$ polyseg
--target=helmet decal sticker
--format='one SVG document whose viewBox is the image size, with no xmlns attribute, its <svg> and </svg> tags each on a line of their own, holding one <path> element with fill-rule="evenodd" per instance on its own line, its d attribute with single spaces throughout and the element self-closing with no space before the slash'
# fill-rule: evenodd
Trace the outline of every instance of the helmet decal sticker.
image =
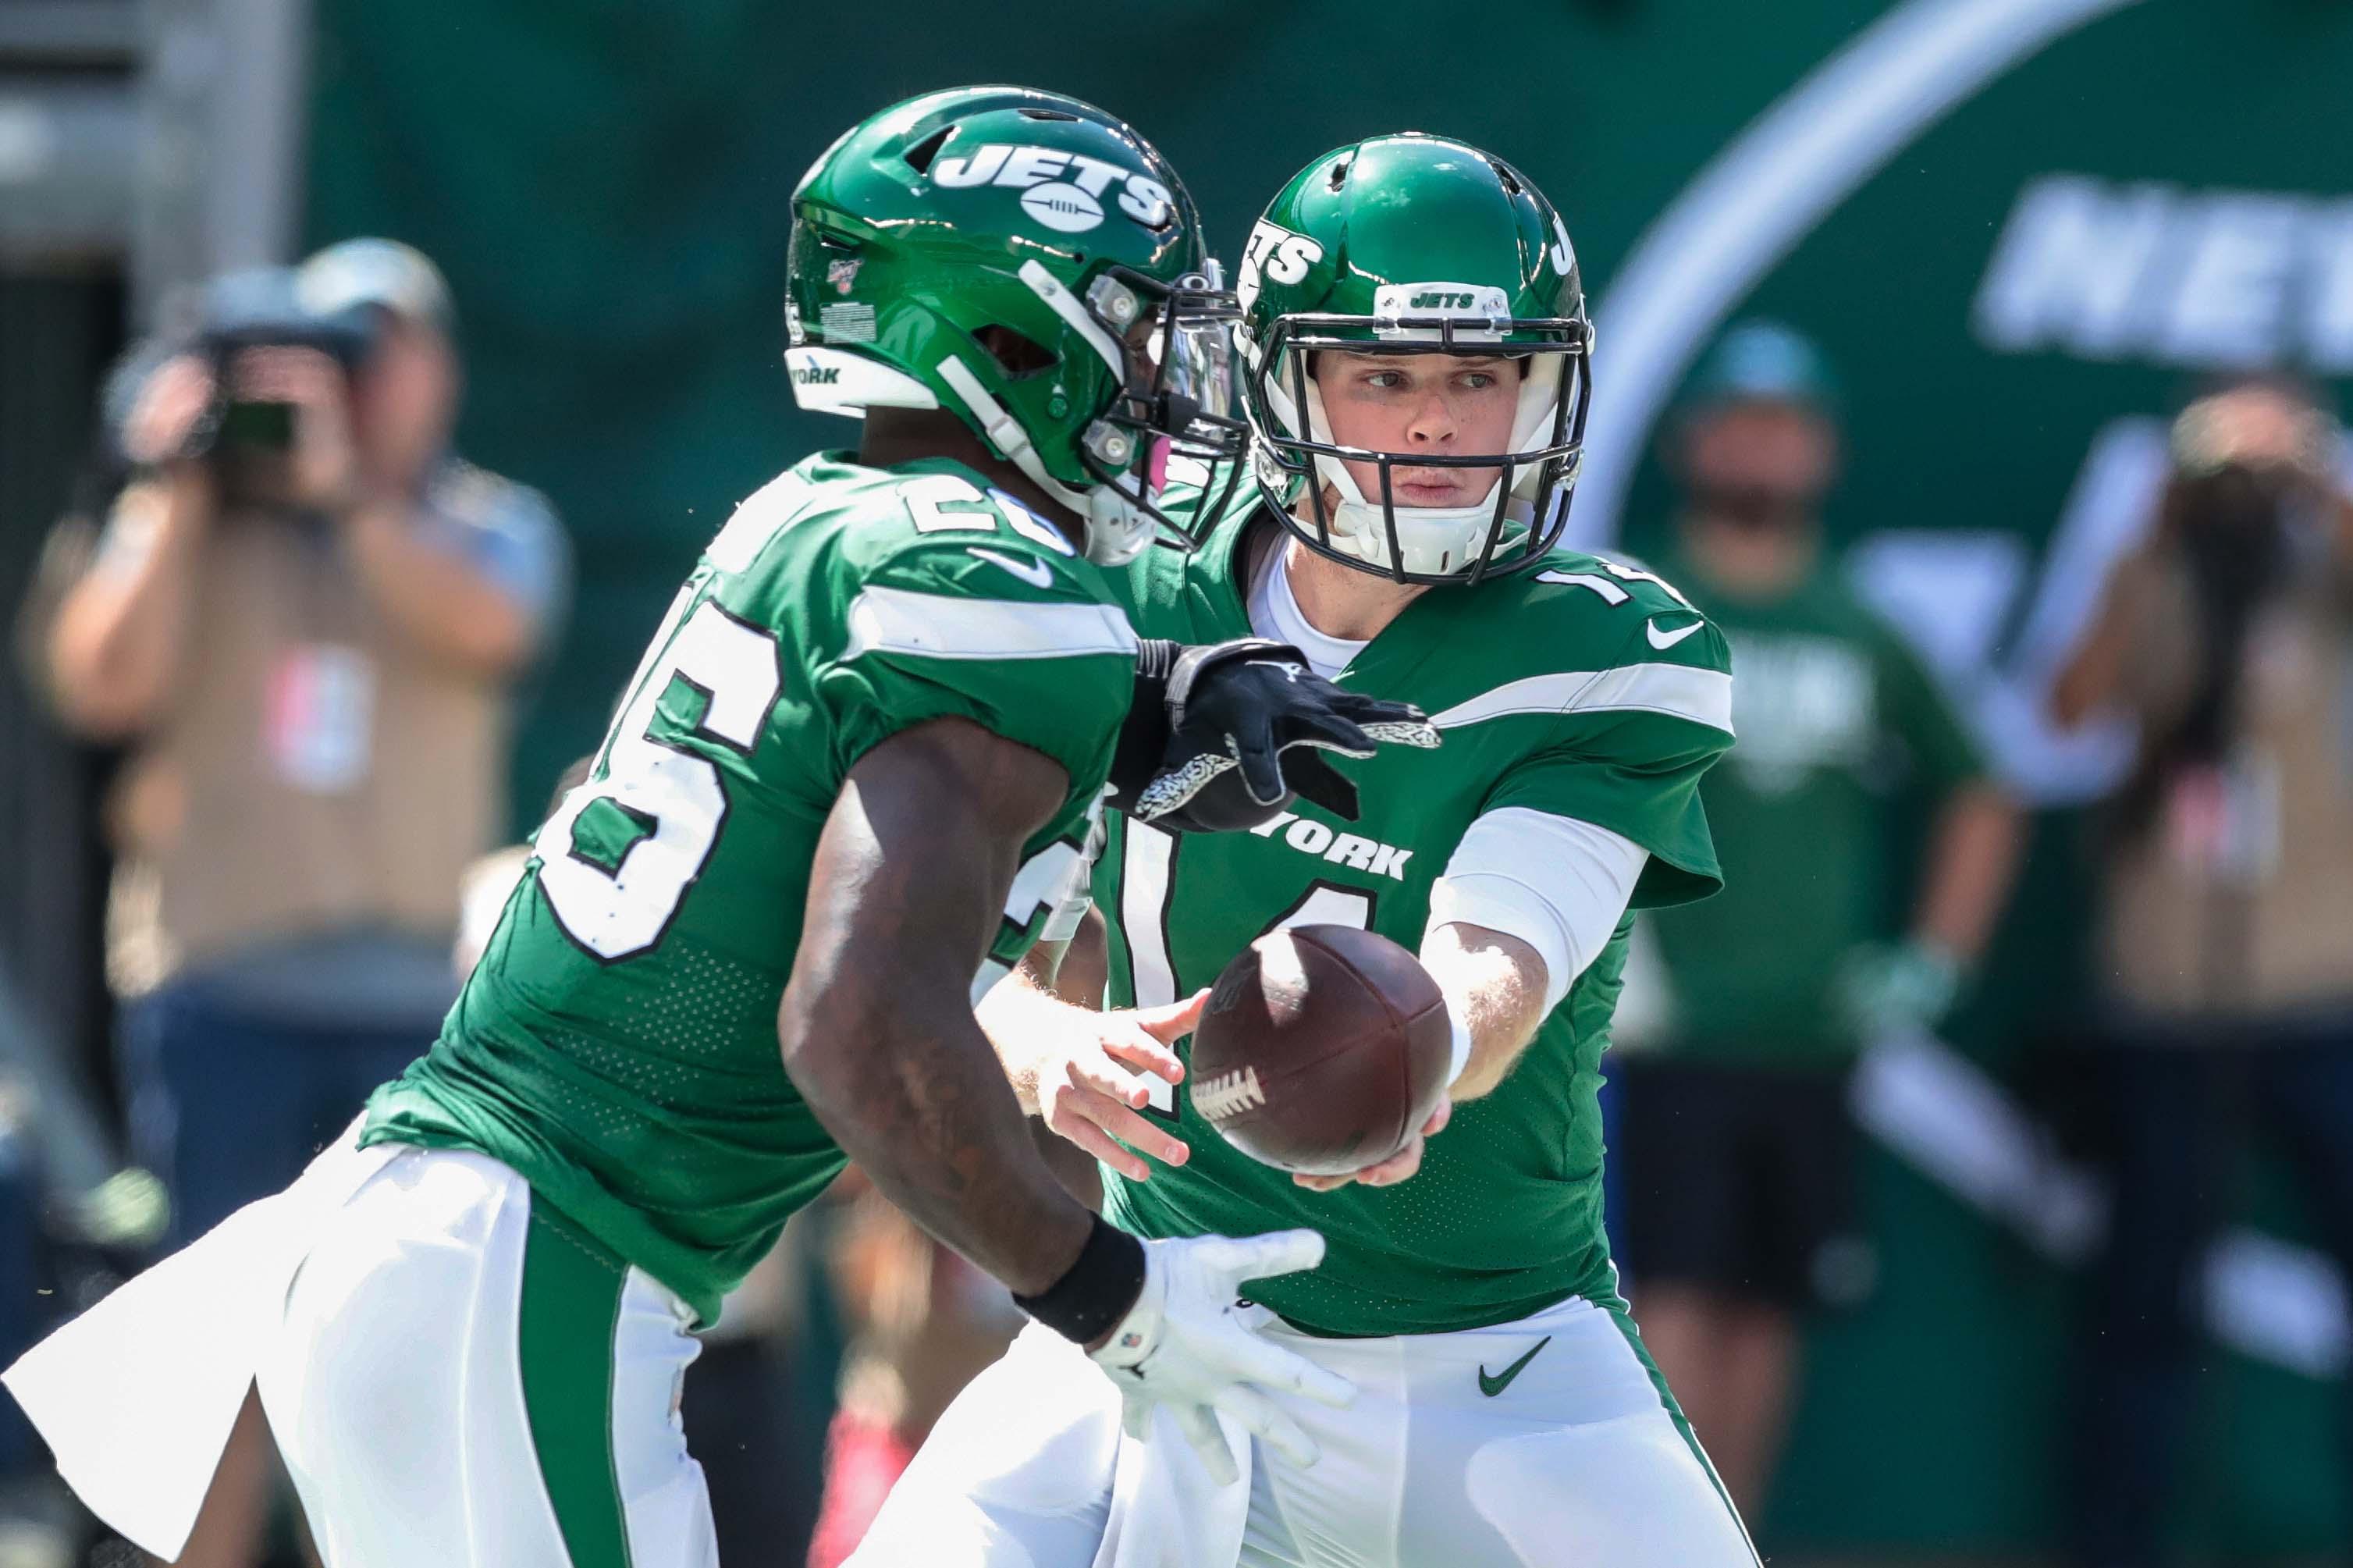
<svg viewBox="0 0 2353 1568">
<path fill-rule="evenodd" d="M 1060 183 L 1030 186 L 1020 197 L 1022 208 L 1043 226 L 1061 233 L 1081 233 L 1098 228 L 1103 219 L 1103 208 L 1095 198 L 1075 184 Z"/>
<path fill-rule="evenodd" d="M 1313 238 L 1295 234 L 1262 219 L 1255 225 L 1246 243 L 1235 290 L 1240 305 L 1247 311 L 1255 302 L 1265 280 L 1287 285 L 1302 282 L 1313 264 L 1324 257 L 1324 247 Z"/>
<path fill-rule="evenodd" d="M 975 149 L 970 154 L 941 158 L 930 169 L 933 183 L 944 190 L 990 186 L 1022 189 L 1021 206 L 1038 223 L 1061 233 L 1082 233 L 1099 227 L 1105 215 L 1103 199 L 1115 184 L 1122 187 L 1116 205 L 1124 215 L 1144 228 L 1159 230 L 1176 216 L 1172 193 L 1158 180 L 1108 161 L 1051 148 L 994 143 Z"/>
</svg>

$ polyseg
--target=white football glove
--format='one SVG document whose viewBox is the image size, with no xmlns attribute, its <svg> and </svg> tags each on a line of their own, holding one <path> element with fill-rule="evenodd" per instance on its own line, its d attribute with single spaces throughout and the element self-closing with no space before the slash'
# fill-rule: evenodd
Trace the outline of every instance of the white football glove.
<svg viewBox="0 0 2353 1568">
<path fill-rule="evenodd" d="M 1298 1229 L 1244 1238 L 1217 1236 L 1145 1241 L 1146 1272 L 1140 1298 L 1101 1348 L 1089 1352 L 1122 1391 L 1124 1431 L 1142 1440 L 1153 1405 L 1166 1405 L 1219 1486 L 1231 1484 L 1240 1472 L 1213 1412 L 1222 1410 L 1294 1464 L 1312 1466 L 1320 1453 L 1303 1428 L 1279 1409 L 1263 1390 L 1297 1393 L 1336 1407 L 1350 1404 L 1356 1390 L 1348 1381 L 1264 1339 L 1241 1320 L 1237 1299 L 1241 1283 L 1315 1267 L 1325 1254 L 1324 1237 L 1313 1230 Z"/>
</svg>

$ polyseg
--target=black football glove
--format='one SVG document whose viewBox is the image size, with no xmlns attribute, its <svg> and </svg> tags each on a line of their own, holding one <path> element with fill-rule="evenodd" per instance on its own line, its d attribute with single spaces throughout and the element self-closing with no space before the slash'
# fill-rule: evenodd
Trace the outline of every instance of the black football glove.
<svg viewBox="0 0 2353 1568">
<path fill-rule="evenodd" d="M 1136 691 L 1110 776 L 1122 810 L 1171 831 L 1223 832 L 1258 826 L 1280 814 L 1295 794 L 1348 821 L 1358 817 L 1356 788 L 1318 754 L 1324 750 L 1366 758 L 1383 743 L 1433 748 L 1440 739 L 1419 708 L 1345 691 L 1313 673 L 1296 648 L 1258 638 L 1196 647 L 1149 640 L 1139 647 Z"/>
</svg>

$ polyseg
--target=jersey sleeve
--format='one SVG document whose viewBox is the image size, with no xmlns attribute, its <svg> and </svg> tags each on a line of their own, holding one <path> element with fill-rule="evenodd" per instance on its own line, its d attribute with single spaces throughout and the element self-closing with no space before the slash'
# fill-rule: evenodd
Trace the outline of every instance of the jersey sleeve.
<svg viewBox="0 0 2353 1568">
<path fill-rule="evenodd" d="M 1431 890 L 1424 942 L 1441 925 L 1461 922 L 1501 932 L 1526 943 L 1546 967 L 1545 1011 L 1557 1004 L 1574 981 L 1603 949 L 1623 918 L 1650 855 L 1638 843 L 1592 823 L 1513 805 L 1485 811 L 1466 830 Z"/>
<path fill-rule="evenodd" d="M 1881 722 L 1903 746 L 1915 778 L 1933 791 L 1945 792 L 1987 774 L 1986 761 L 1934 677 L 1902 637 L 1890 627 L 1877 627 L 1876 681 Z"/>
<path fill-rule="evenodd" d="M 935 718 L 961 717 L 1050 757 L 1068 772 L 1072 800 L 1092 800 L 1102 785 L 1134 688 L 1134 636 L 1123 611 L 1107 599 L 1099 574 L 1085 563 L 1000 533 L 916 539 L 844 576 L 838 646 L 815 651 L 810 686 L 829 721 L 837 777 L 889 736 Z"/>
<path fill-rule="evenodd" d="M 1591 823 L 1625 838 L 1650 854 L 1630 899 L 1632 908 L 1655 907 L 1696 900 L 1720 890 L 1723 878 L 1699 793 L 1700 779 L 1732 744 L 1730 650 L 1719 630 L 1692 610 L 1651 616 L 1609 669 L 1577 673 L 1556 699 L 1560 709 L 1544 743 L 1503 774 L 1482 808 L 1487 812 L 1519 808 Z M 1647 641 L 1656 634 L 1667 639 L 1663 650 Z"/>
</svg>

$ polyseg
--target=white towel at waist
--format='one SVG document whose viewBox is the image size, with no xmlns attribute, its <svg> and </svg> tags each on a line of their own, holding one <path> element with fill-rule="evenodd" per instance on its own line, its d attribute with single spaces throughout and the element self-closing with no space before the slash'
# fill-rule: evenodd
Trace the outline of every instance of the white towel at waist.
<svg viewBox="0 0 2353 1568">
<path fill-rule="evenodd" d="M 396 1143 L 360 1150 L 356 1119 L 287 1190 L 245 1206 L 191 1245 L 145 1271 L 27 1351 L 0 1377 L 52 1449 L 61 1475 L 95 1515 L 140 1547 L 168 1563 L 182 1552 L 243 1401 L 282 1318 L 288 1289 L 314 1239 L 369 1176 L 401 1150 Z"/>
<path fill-rule="evenodd" d="M 1252 1436 L 1232 1417 L 1217 1412 L 1220 1431 L 1236 1460 L 1237 1480 L 1219 1487 L 1166 1407 L 1154 1407 L 1145 1440 L 1122 1434 L 1117 1456 L 1112 1500 L 1103 1540 L 1092 1568 L 1234 1568 L 1240 1556 L 1250 1505 L 1253 1457 Z M 1242 1315 L 1254 1330 L 1276 1320 L 1262 1306 Z"/>
</svg>

